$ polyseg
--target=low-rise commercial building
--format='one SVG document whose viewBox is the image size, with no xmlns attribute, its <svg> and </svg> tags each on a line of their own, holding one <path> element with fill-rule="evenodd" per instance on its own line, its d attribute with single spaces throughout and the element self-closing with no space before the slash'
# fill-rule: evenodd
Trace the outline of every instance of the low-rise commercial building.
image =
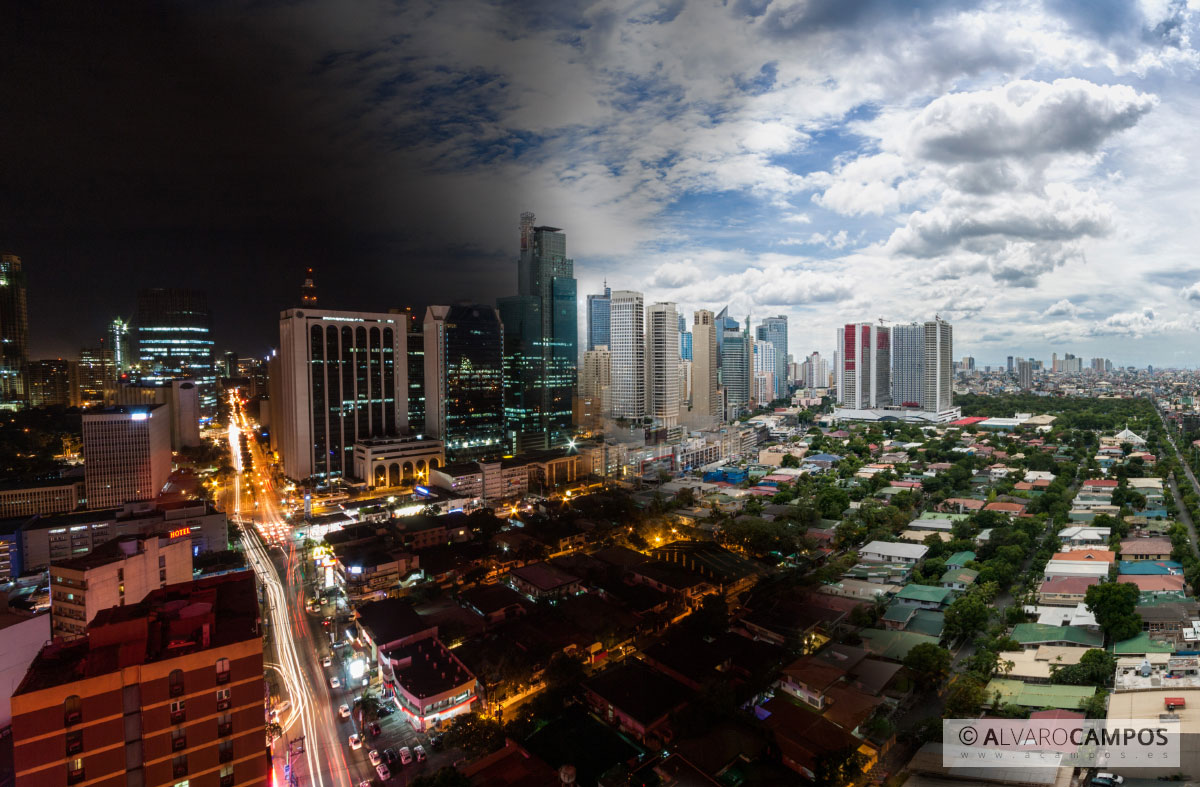
<svg viewBox="0 0 1200 787">
<path fill-rule="evenodd" d="M 46 482 L 26 484 L 0 489 L 0 519 L 71 512 L 82 505 L 85 498 L 84 480 L 80 479 L 55 479 Z"/>
</svg>

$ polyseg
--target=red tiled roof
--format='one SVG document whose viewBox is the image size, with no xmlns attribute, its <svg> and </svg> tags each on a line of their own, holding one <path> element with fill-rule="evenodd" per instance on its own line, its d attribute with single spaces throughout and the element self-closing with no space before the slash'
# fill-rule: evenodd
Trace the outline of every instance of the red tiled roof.
<svg viewBox="0 0 1200 787">
<path fill-rule="evenodd" d="M 1117 560 L 1115 553 L 1109 550 L 1085 549 L 1055 553 L 1050 560 L 1076 562 L 1100 562 L 1113 563 Z"/>
<path fill-rule="evenodd" d="M 1119 582 L 1137 585 L 1140 591 L 1163 591 L 1184 590 L 1185 580 L 1182 575 L 1122 575 L 1117 578 Z"/>
<path fill-rule="evenodd" d="M 1116 479 L 1092 479 L 1083 482 L 1082 487 L 1085 488 L 1090 487 L 1111 488 L 1115 488 L 1119 485 Z"/>
<path fill-rule="evenodd" d="M 1086 593 L 1087 588 L 1100 583 L 1100 577 L 1056 577 L 1045 581 L 1040 585 L 1039 592 L 1044 593 L 1080 594 Z"/>
<path fill-rule="evenodd" d="M 979 423 L 989 419 L 986 417 L 966 417 L 948 423 L 947 426 L 967 426 Z"/>
<path fill-rule="evenodd" d="M 984 510 L 1018 514 L 1023 512 L 1026 507 L 1022 504 L 1007 502 L 993 502 L 984 506 Z"/>
</svg>

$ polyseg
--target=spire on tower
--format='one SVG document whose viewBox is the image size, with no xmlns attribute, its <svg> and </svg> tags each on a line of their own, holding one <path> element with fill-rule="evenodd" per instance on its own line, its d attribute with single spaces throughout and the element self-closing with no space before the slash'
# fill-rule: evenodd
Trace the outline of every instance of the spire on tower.
<svg viewBox="0 0 1200 787">
<path fill-rule="evenodd" d="M 313 269 L 310 267 L 306 269 L 306 276 L 301 289 L 301 299 L 302 305 L 309 307 L 316 306 L 317 302 L 316 288 L 313 279 Z"/>
</svg>

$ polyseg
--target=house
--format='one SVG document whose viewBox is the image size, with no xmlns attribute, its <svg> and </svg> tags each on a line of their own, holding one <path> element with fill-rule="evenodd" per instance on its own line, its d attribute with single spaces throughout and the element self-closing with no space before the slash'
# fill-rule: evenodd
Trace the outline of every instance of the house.
<svg viewBox="0 0 1200 787">
<path fill-rule="evenodd" d="M 1174 653 L 1176 646 L 1170 642 L 1166 642 L 1153 638 L 1148 633 L 1143 631 L 1134 637 L 1114 644 L 1112 650 L 1113 656 L 1143 656 L 1153 653 Z"/>
<path fill-rule="evenodd" d="M 1083 655 L 1089 649 L 1080 647 L 1040 646 L 1041 647 L 1012 651 L 1005 651 L 998 653 L 996 675 L 1032 683 L 1049 683 L 1055 667 L 1078 664 Z"/>
<path fill-rule="evenodd" d="M 554 599 L 583 592 L 583 586 L 578 578 L 548 563 L 540 562 L 512 569 L 509 574 L 509 583 L 514 590 L 536 601 Z"/>
<path fill-rule="evenodd" d="M 885 629 L 872 629 L 868 628 L 858 632 L 863 644 L 872 654 L 889 661 L 902 662 L 912 648 L 919 644 L 927 643 L 935 645 L 939 645 L 939 638 L 907 631 L 896 631 Z"/>
<path fill-rule="evenodd" d="M 961 568 L 949 570 L 943 575 L 940 583 L 942 587 L 957 591 L 963 591 L 968 590 L 974 584 L 980 572 L 972 569 Z"/>
<path fill-rule="evenodd" d="M 996 501 L 986 504 L 983 510 L 1001 513 L 1011 516 L 1021 516 L 1025 511 L 1026 506 L 1024 503 Z"/>
<path fill-rule="evenodd" d="M 914 564 L 918 563 L 923 559 L 929 548 L 921 544 L 914 544 L 903 542 L 872 541 L 859 550 L 860 559 L 868 562 L 885 563 L 905 563 Z"/>
<path fill-rule="evenodd" d="M 1121 560 L 1118 564 L 1119 574 L 1123 576 L 1138 575 L 1183 575 L 1182 565 L 1178 562 L 1169 560 L 1157 560 L 1129 561 Z"/>
<path fill-rule="evenodd" d="M 820 761 L 848 749 L 856 749 L 863 757 L 863 772 L 869 772 L 877 761 L 878 753 L 874 747 L 823 716 L 802 707 L 786 696 L 778 696 L 754 708 L 755 715 L 773 735 L 784 765 L 808 779 L 814 779 Z"/>
<path fill-rule="evenodd" d="M 1171 642 L 1178 647 L 1184 644 L 1183 631 L 1192 629 L 1192 622 L 1200 619 L 1200 604 L 1193 600 L 1182 602 L 1172 602 L 1138 606 L 1136 611 L 1142 618 L 1144 631 L 1155 640 Z"/>
<path fill-rule="evenodd" d="M 805 655 L 784 667 L 777 685 L 785 692 L 800 701 L 818 710 L 824 710 L 827 704 L 827 695 L 830 688 L 846 678 L 847 669 L 831 664 L 813 655 Z"/>
<path fill-rule="evenodd" d="M 1056 553 L 1051 556 L 1051 561 L 1070 562 L 1104 563 L 1111 566 L 1116 560 L 1116 554 L 1110 550 L 1094 549 L 1080 549 Z"/>
<path fill-rule="evenodd" d="M 1099 626 L 1093 613 L 1089 611 L 1085 603 L 1081 602 L 1074 607 L 1062 605 L 1046 605 L 1040 606 L 1026 605 L 1023 610 L 1028 614 L 1035 615 L 1038 623 L 1057 626 L 1074 626 L 1094 630 L 1099 630 Z"/>
<path fill-rule="evenodd" d="M 936 507 L 940 512 L 964 513 L 969 513 L 982 510 L 986 504 L 984 500 L 972 498 L 948 498 Z"/>
<path fill-rule="evenodd" d="M 896 631 L 908 631 L 929 636 L 940 638 L 944 628 L 944 613 L 942 612 L 894 602 L 889 607 L 879 621 L 885 628 Z"/>
<path fill-rule="evenodd" d="M 1114 479 L 1090 479 L 1083 482 L 1080 486 L 1079 492 L 1082 494 L 1097 493 L 1106 493 L 1110 494 L 1118 487 L 1118 481 Z"/>
<path fill-rule="evenodd" d="M 952 590 L 944 587 L 915 584 L 910 584 L 903 587 L 895 597 L 895 602 L 900 605 L 932 610 L 941 610 L 950 604 L 954 595 Z"/>
<path fill-rule="evenodd" d="M 460 606 L 481 616 L 490 624 L 500 622 L 510 617 L 525 614 L 528 602 L 524 596 L 506 585 L 484 585 L 464 590 L 459 597 Z"/>
<path fill-rule="evenodd" d="M 965 568 L 967 563 L 974 561 L 977 555 L 971 551 L 961 551 L 951 555 L 945 559 L 945 567 L 948 569 L 960 569 Z"/>
<path fill-rule="evenodd" d="M 1021 645 L 1023 649 L 1035 648 L 1044 645 L 1079 646 L 1091 648 L 1103 648 L 1104 636 L 1097 632 L 1071 626 L 1051 625 L 1036 623 L 1021 623 L 1014 626 L 1010 637 Z"/>
<path fill-rule="evenodd" d="M 954 521 L 948 518 L 927 518 L 924 517 L 913 520 L 909 525 L 907 529 L 919 531 L 931 531 L 950 532 L 954 526 Z"/>
<path fill-rule="evenodd" d="M 1043 571 L 1043 579 L 1047 580 L 1057 577 L 1084 577 L 1107 578 L 1110 571 L 1110 564 L 1103 562 L 1097 562 L 1049 560 Z"/>
<path fill-rule="evenodd" d="M 875 583 L 902 584 L 906 583 L 911 576 L 913 569 L 913 564 L 903 563 L 860 563 L 846 570 L 842 576 L 848 579 L 857 579 Z"/>
<path fill-rule="evenodd" d="M 1157 575 L 1122 575 L 1117 578 L 1119 582 L 1136 585 L 1142 593 L 1152 592 L 1156 593 L 1178 591 L 1185 591 L 1185 577 L 1180 574 L 1159 574 Z"/>
<path fill-rule="evenodd" d="M 672 734 L 669 725 L 669 716 L 686 705 L 692 693 L 682 684 L 638 660 L 626 660 L 620 665 L 595 675 L 583 682 L 583 693 L 586 702 L 597 715 L 621 731 L 636 738 L 652 748 L 659 748 L 671 740 Z"/>
<path fill-rule="evenodd" d="M 1121 561 L 1139 561 L 1143 560 L 1162 561 L 1170 560 L 1173 546 L 1169 538 L 1135 538 L 1122 541 L 1120 549 Z"/>
<path fill-rule="evenodd" d="M 1058 537 L 1063 551 L 1072 551 L 1078 549 L 1102 548 L 1107 545 L 1111 529 L 1104 527 L 1072 526 L 1059 530 Z"/>
<path fill-rule="evenodd" d="M 1054 685 L 1044 684 L 1027 684 L 1019 680 L 1003 678 L 995 678 L 989 682 L 985 690 L 986 701 L 996 707 L 1003 705 L 1013 705 L 1032 708 L 1053 708 L 1069 710 L 1078 709 L 1095 695 L 1097 689 L 1093 686 Z"/>
</svg>

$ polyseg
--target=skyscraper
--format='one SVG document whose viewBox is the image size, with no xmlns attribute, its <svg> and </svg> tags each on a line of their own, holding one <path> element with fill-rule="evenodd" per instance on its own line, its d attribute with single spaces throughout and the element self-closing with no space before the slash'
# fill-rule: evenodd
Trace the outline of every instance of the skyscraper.
<svg viewBox="0 0 1200 787">
<path fill-rule="evenodd" d="M 829 384 L 829 377 L 828 362 L 821 357 L 819 352 L 815 351 L 808 356 L 803 365 L 804 371 L 802 385 L 809 388 L 827 388 Z"/>
<path fill-rule="evenodd" d="M 952 325 L 938 317 L 923 324 L 924 354 L 923 358 L 921 406 L 923 410 L 931 412 L 944 412 L 952 408 L 953 384 L 953 346 Z"/>
<path fill-rule="evenodd" d="M 722 415 L 720 400 L 718 396 L 718 372 L 719 362 L 715 317 L 711 311 L 699 310 L 694 313 L 693 332 L 693 354 L 691 394 L 692 398 L 692 411 L 701 416 L 708 416 L 719 419 Z"/>
<path fill-rule="evenodd" d="M 216 412 L 216 370 L 214 364 L 210 317 L 205 293 L 197 290 L 155 288 L 142 290 L 138 294 L 136 325 L 140 378 L 144 383 L 161 384 L 173 379 L 193 379 L 199 386 L 202 417 L 211 417 Z"/>
<path fill-rule="evenodd" d="M 160 405 L 134 405 L 103 408 L 84 413 L 82 420 L 82 453 L 85 465 L 85 486 L 88 509 L 119 508 L 127 502 L 152 500 L 160 493 L 171 471 L 171 430 L 168 407 Z"/>
<path fill-rule="evenodd" d="M 610 320 L 611 290 L 605 282 L 603 294 L 588 294 L 587 299 L 587 349 L 592 350 L 599 346 L 609 346 L 610 338 Z"/>
<path fill-rule="evenodd" d="M 420 316 L 410 310 L 406 310 L 407 331 L 408 405 L 408 428 L 423 430 L 425 426 L 425 381 L 423 323 Z"/>
<path fill-rule="evenodd" d="M 59 406 L 70 406 L 74 401 L 73 379 L 74 375 L 73 362 L 62 359 L 47 359 L 49 360 L 31 361 L 28 366 L 28 382 L 29 406 L 34 407 Z"/>
<path fill-rule="evenodd" d="M 426 398 L 425 403 L 426 422 L 425 435 L 443 440 L 447 462 L 466 462 L 501 458 L 510 444 L 505 438 L 504 330 L 497 309 L 482 305 L 457 305 L 453 306 L 430 306 L 426 311 L 424 325 Z"/>
<path fill-rule="evenodd" d="M 866 323 L 856 323 L 837 328 L 837 345 L 839 351 L 837 379 L 839 404 L 849 409 L 870 409 L 891 405 L 890 386 L 890 333 L 888 327 Z"/>
<path fill-rule="evenodd" d="M 723 362 L 724 338 L 727 333 L 739 331 L 740 327 L 738 321 L 728 315 L 728 305 L 716 315 L 714 322 L 716 327 L 718 362 L 719 370 Z M 719 372 L 719 384 L 724 386 L 724 381 Z"/>
<path fill-rule="evenodd" d="M 102 346 L 93 348 L 81 348 L 76 369 L 77 389 L 75 396 L 76 402 L 81 406 L 94 406 L 106 402 L 106 394 L 116 389 L 118 373 L 113 350 L 108 347 Z"/>
<path fill-rule="evenodd" d="M 726 416 L 743 411 L 751 400 L 752 347 L 749 335 L 749 319 L 745 330 L 725 330 L 721 351 L 721 367 L 720 374 L 721 384 L 725 392 L 725 404 L 728 410 Z"/>
<path fill-rule="evenodd" d="M 504 327 L 505 384 L 505 406 L 512 451 L 522 452 L 566 445 L 572 433 L 572 399 L 576 382 L 578 353 L 577 292 L 572 260 L 566 257 L 566 237 L 558 227 L 535 226 L 533 213 L 521 213 L 517 295 L 497 300 Z"/>
<path fill-rule="evenodd" d="M 306 269 L 306 274 L 301 289 L 301 304 L 303 307 L 312 308 L 317 306 L 317 294 L 313 276 L 313 269 L 310 267 Z"/>
<path fill-rule="evenodd" d="M 28 320 L 26 294 L 26 280 L 20 257 L 10 254 L 0 254 L 0 408 L 9 409 L 21 406 L 28 400 L 27 374 L 28 358 Z"/>
<path fill-rule="evenodd" d="M 640 421 L 646 415 L 646 370 L 644 328 L 644 306 L 643 295 L 639 292 L 620 290 L 611 293 L 611 332 L 610 339 L 612 395 L 612 408 L 614 418 Z"/>
<path fill-rule="evenodd" d="M 892 371 L 891 382 L 891 396 L 893 404 L 913 408 L 921 408 L 924 395 L 925 343 L 925 328 L 923 324 L 914 322 L 909 324 L 895 325 L 891 330 Z"/>
<path fill-rule="evenodd" d="M 776 382 L 775 378 L 777 358 L 776 350 L 771 343 L 757 338 L 753 343 L 753 381 L 751 395 L 751 399 L 761 406 L 774 400 L 776 396 Z"/>
<path fill-rule="evenodd" d="M 758 340 L 769 342 L 773 347 L 776 354 L 775 368 L 773 372 L 774 386 L 774 398 L 784 398 L 787 394 L 787 367 L 789 350 L 788 339 L 788 318 L 783 315 L 764 318 L 756 330 L 756 336 Z"/>
<path fill-rule="evenodd" d="M 679 328 L 680 350 L 679 354 L 682 360 L 693 361 L 693 336 L 687 329 L 687 322 L 686 318 L 683 314 L 679 314 L 678 320 Z"/>
<path fill-rule="evenodd" d="M 119 317 L 113 320 L 109 326 L 108 345 L 112 349 L 116 373 L 117 377 L 130 371 L 136 362 L 131 347 L 129 323 Z"/>
<path fill-rule="evenodd" d="M 611 354 L 606 346 L 600 345 L 585 352 L 580 377 L 578 395 L 593 401 L 593 408 L 598 408 L 599 412 L 606 415 L 611 411 Z"/>
<path fill-rule="evenodd" d="M 1007 356 L 1007 372 L 1011 375 L 1014 371 L 1014 356 Z"/>
<path fill-rule="evenodd" d="M 1030 390 L 1033 386 L 1033 364 L 1030 360 L 1020 359 L 1017 363 L 1017 368 L 1018 384 L 1022 390 Z"/>
<path fill-rule="evenodd" d="M 407 428 L 407 366 L 405 318 L 394 314 L 296 309 L 288 309 L 280 315 L 279 375 L 272 373 L 270 383 L 273 410 L 280 423 L 271 423 L 271 431 L 278 439 L 285 475 L 296 480 L 311 478 L 323 480 L 354 475 L 353 445 L 363 439 L 401 435 Z"/>
<path fill-rule="evenodd" d="M 678 314 L 674 303 L 658 302 L 648 307 L 646 311 L 646 364 L 647 414 L 660 425 L 673 426 L 678 423 L 680 399 Z"/>
</svg>

